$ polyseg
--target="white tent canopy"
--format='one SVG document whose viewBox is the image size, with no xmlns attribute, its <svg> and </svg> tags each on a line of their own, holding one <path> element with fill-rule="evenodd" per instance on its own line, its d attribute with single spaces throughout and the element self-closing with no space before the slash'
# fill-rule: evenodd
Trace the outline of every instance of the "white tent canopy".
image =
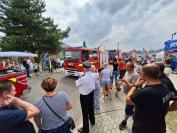
<svg viewBox="0 0 177 133">
<path fill-rule="evenodd" d="M 0 52 L 0 57 L 37 57 L 37 54 L 30 53 L 24 52 L 11 51 L 9 52 Z"/>
</svg>

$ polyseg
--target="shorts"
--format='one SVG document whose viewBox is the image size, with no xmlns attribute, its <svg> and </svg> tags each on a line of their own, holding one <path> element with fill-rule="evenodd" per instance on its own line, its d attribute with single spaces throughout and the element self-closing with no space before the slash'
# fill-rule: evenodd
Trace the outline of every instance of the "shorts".
<svg viewBox="0 0 177 133">
<path fill-rule="evenodd" d="M 125 109 L 125 113 L 129 116 L 133 115 L 134 113 L 134 105 L 126 105 Z"/>
<path fill-rule="evenodd" d="M 110 84 L 110 80 L 102 80 L 102 85 L 107 86 L 111 85 Z"/>
</svg>

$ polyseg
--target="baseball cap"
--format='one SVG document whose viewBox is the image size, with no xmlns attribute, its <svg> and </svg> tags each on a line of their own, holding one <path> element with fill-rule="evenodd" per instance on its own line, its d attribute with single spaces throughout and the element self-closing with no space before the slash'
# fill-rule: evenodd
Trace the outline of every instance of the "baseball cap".
<svg viewBox="0 0 177 133">
<path fill-rule="evenodd" d="M 84 61 L 83 63 L 83 67 L 86 68 L 90 68 L 91 67 L 91 63 L 88 61 Z"/>
</svg>

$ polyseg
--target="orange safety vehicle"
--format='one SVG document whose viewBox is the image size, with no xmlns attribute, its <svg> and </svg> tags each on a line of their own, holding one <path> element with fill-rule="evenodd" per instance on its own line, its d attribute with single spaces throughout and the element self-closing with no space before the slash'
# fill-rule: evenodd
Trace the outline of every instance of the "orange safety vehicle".
<svg viewBox="0 0 177 133">
<path fill-rule="evenodd" d="M 83 62 L 87 60 L 91 62 L 92 65 L 95 65 L 98 70 L 103 68 L 104 63 L 108 63 L 108 52 L 104 50 L 100 50 L 99 48 L 89 48 L 75 47 L 71 47 L 69 48 L 65 48 L 64 51 L 64 66 L 65 74 L 67 75 L 71 75 L 79 77 L 83 75 L 84 74 L 83 69 Z"/>
</svg>

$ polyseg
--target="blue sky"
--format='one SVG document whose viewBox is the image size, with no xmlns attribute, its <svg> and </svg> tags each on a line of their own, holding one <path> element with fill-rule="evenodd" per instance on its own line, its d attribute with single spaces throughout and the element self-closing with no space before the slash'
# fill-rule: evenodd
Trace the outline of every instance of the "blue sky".
<svg viewBox="0 0 177 133">
<path fill-rule="evenodd" d="M 117 42 L 119 41 L 121 49 L 125 51 L 130 50 L 134 48 L 142 50 L 142 48 L 151 49 L 155 49 L 162 48 L 164 41 L 171 38 L 171 34 L 177 31 L 177 0 L 45 0 L 46 4 L 47 12 L 44 14 L 53 18 L 55 23 L 59 25 L 59 28 L 64 29 L 68 26 L 70 26 L 71 30 L 69 38 L 65 39 L 64 42 L 73 46 L 77 46 L 83 42 L 84 39 L 89 47 L 96 47 L 102 44 L 108 49 L 112 49 L 117 47 Z"/>
</svg>

